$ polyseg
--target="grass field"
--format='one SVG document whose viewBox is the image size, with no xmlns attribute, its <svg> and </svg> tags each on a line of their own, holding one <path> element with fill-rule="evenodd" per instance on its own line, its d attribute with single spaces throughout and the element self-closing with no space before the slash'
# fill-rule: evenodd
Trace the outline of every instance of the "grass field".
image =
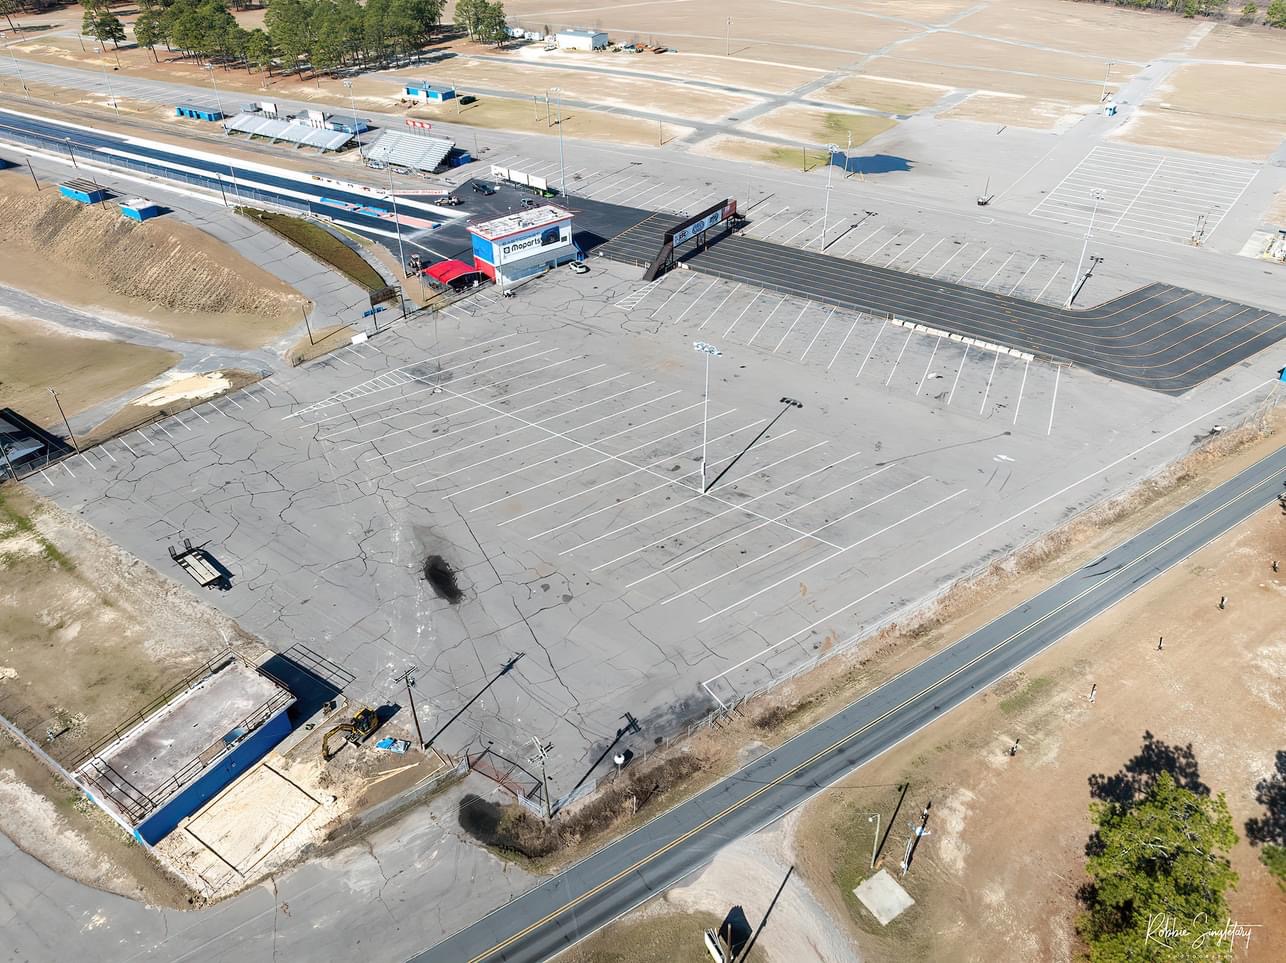
<svg viewBox="0 0 1286 963">
<path fill-rule="evenodd" d="M 240 212 L 262 224 L 318 259 L 331 266 L 354 282 L 370 291 L 380 290 L 386 286 L 383 277 L 360 255 L 319 225 L 301 218 L 274 212 L 243 208 Z"/>
</svg>

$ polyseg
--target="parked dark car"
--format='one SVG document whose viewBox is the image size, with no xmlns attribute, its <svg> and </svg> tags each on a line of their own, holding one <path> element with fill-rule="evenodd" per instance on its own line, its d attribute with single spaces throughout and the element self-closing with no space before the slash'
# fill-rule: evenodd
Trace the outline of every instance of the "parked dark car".
<svg viewBox="0 0 1286 963">
<path fill-rule="evenodd" d="M 482 182 L 475 181 L 471 183 L 473 191 L 488 196 L 494 195 L 496 191 L 494 187 Z"/>
</svg>

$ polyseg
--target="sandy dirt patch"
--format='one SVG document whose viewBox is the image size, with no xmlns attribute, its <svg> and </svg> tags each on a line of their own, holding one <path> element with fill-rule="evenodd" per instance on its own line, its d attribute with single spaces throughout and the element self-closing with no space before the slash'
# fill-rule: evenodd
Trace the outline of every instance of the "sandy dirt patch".
<svg viewBox="0 0 1286 963">
<path fill-rule="evenodd" d="M 1065 51 L 1097 55 L 1102 59 L 1149 61 L 1172 51 L 1197 29 L 1201 22 L 1168 16 L 1154 11 L 1130 11 L 1101 4 L 1063 0 L 1004 0 L 992 3 L 952 24 L 952 30 L 1035 44 Z"/>
<path fill-rule="evenodd" d="M 945 33 L 936 33 L 902 44 L 891 54 L 874 58 L 865 65 L 864 72 L 891 78 L 939 84 L 958 88 L 1017 94 L 1032 98 L 1076 103 L 1099 102 L 1105 71 L 1103 59 L 1078 54 L 1026 48 L 1009 43 Z M 1110 87 L 1132 75 L 1133 68 L 1118 64 L 1112 71 Z"/>
<path fill-rule="evenodd" d="M 616 3 L 590 7 L 549 9 L 549 4 L 532 0 L 520 0 L 505 6 L 511 22 L 535 29 L 547 23 L 552 27 L 592 27 L 608 32 L 614 43 L 643 42 L 662 44 L 684 51 L 726 54 L 729 32 L 733 56 L 813 66 L 834 67 L 920 30 L 916 24 L 866 13 L 889 13 L 890 4 L 832 4 L 826 6 L 825 17 L 817 16 L 815 5 L 767 0 L 711 0 L 707 2 L 654 4 Z M 896 16 L 903 19 L 909 13 L 904 5 L 896 8 Z M 917 10 L 909 14 L 913 20 L 926 15 Z M 733 22 L 729 30 L 726 21 L 730 16 Z"/>
<path fill-rule="evenodd" d="M 175 352 L 101 338 L 86 337 L 43 323 L 0 316 L 0 407 L 13 407 L 39 424 L 56 425 L 61 419 L 48 387 L 57 387 L 64 410 L 70 417 L 120 395 L 161 375 L 181 359 Z"/>
<path fill-rule="evenodd" d="M 419 106 L 407 111 L 407 116 L 489 129 L 515 130 L 557 136 L 557 126 L 548 127 L 542 100 L 539 106 L 527 101 L 482 96 L 459 112 L 454 105 Z M 564 104 L 562 109 L 563 129 L 566 137 L 655 146 L 658 140 L 658 125 L 651 121 L 581 108 L 574 108 Z M 692 128 L 666 124 L 665 131 L 667 141 L 690 133 Z"/>
<path fill-rule="evenodd" d="M 596 74 L 578 70 L 564 70 L 525 64 L 519 60 L 509 63 L 458 57 L 431 69 L 433 75 L 446 77 L 459 91 L 467 93 L 474 87 L 514 92 L 528 102 L 533 95 L 540 97 L 540 113 L 544 113 L 543 92 L 559 86 L 565 101 L 580 101 L 705 121 L 721 118 L 758 101 L 751 98 L 720 94 L 641 76 L 636 80 L 611 74 Z M 381 74 L 378 80 L 397 78 L 396 83 L 422 78 L 426 71 L 413 68 L 391 74 Z"/>
<path fill-rule="evenodd" d="M 939 114 L 942 119 L 969 120 L 1044 130 L 1065 131 L 1095 108 L 1089 106 L 1000 94 L 974 93 L 957 105 Z"/>
<path fill-rule="evenodd" d="M 1191 56 L 1199 58 L 1279 65 L 1286 66 L 1286 45 L 1279 30 L 1265 27 L 1250 28 L 1228 24 L 1217 24 L 1190 52 Z"/>
<path fill-rule="evenodd" d="M 0 504 L 0 621 L 7 628 L 0 640 L 0 663 L 14 670 L 15 677 L 0 682 L 0 713 L 40 740 L 54 757 L 64 763 L 230 644 L 252 644 L 234 622 L 196 600 L 187 590 L 121 550 L 77 518 L 23 488 L 6 486 Z M 41 545 L 41 554 L 6 554 L 3 539 L 25 534 L 34 535 Z M 48 742 L 45 729 L 67 730 Z"/>
<path fill-rule="evenodd" d="M 602 66 L 617 70 L 629 70 L 647 78 L 659 75 L 683 80 L 692 79 L 729 84 L 752 91 L 770 93 L 782 93 L 816 79 L 824 72 L 820 69 L 796 66 L 785 63 L 672 50 L 662 55 L 620 53 L 590 54 L 568 51 L 546 51 L 543 46 L 534 44 L 517 48 L 513 54 L 525 60 L 540 60 L 544 62 Z"/>
<path fill-rule="evenodd" d="M 827 161 L 826 149 L 793 147 L 768 144 L 762 141 L 720 134 L 697 143 L 690 152 L 695 155 L 717 157 L 769 165 L 783 169 L 806 172 L 825 165 Z"/>
<path fill-rule="evenodd" d="M 207 401 L 239 390 L 260 380 L 262 373 L 233 369 L 224 369 L 205 373 L 172 375 L 173 380 L 157 386 L 142 397 L 151 397 L 146 403 L 136 398 L 97 424 L 80 439 L 82 446 L 99 443 L 122 434 L 142 425 L 185 411 Z"/>
<path fill-rule="evenodd" d="M 911 114 L 934 104 L 951 91 L 950 87 L 939 85 L 887 79 L 863 75 L 849 77 L 819 89 L 806 99 L 831 102 L 901 114 Z"/>
<path fill-rule="evenodd" d="M 247 349 L 272 342 L 295 325 L 305 298 L 210 235 L 168 216 L 139 224 L 123 217 L 115 204 L 85 205 L 60 197 L 54 188 L 37 192 L 29 180 L 12 171 L 0 176 L 0 237 L 7 254 L 0 262 L 0 281 L 55 301 L 81 307 L 106 309 L 143 327 L 181 339 Z"/>
<path fill-rule="evenodd" d="M 1178 67 L 1149 99 L 1145 106 L 1186 113 L 1272 124 L 1280 128 L 1286 124 L 1286 97 L 1281 93 L 1286 87 L 1286 70 L 1243 65 L 1191 64 Z"/>
<path fill-rule="evenodd" d="M 1270 207 L 1265 215 L 1265 222 L 1279 227 L 1286 226 L 1286 187 L 1277 192 Z"/>
<path fill-rule="evenodd" d="M 1262 161 L 1277 149 L 1286 135 L 1286 126 L 1217 116 L 1141 108 L 1123 125 L 1111 135 L 1128 143 L 1167 148 L 1180 144 L 1186 150 L 1212 155 Z"/>
<path fill-rule="evenodd" d="M 847 791 L 825 793 L 806 809 L 797 841 L 805 874 L 836 917 L 847 921 L 868 959 L 1071 960 L 1075 955 L 1075 889 L 1083 879 L 1084 847 L 1091 831 L 1089 778 L 1116 773 L 1140 752 L 1194 757 L 1202 783 L 1226 794 L 1240 836 L 1245 820 L 1265 814 L 1254 798 L 1256 782 L 1271 775 L 1286 710 L 1286 653 L 1279 627 L 1286 582 L 1271 571 L 1271 561 L 1286 554 L 1286 532 L 1280 509 L 1273 505 L 1061 642 L 1018 672 L 839 785 Z M 845 901 L 836 884 L 854 860 L 845 843 L 863 823 L 847 808 L 889 805 L 886 790 L 860 789 L 905 781 L 912 787 L 882 858 L 894 871 L 907 837 L 905 823 L 932 799 L 930 831 L 904 884 L 919 904 L 884 930 Z M 1244 839 L 1231 856 L 1242 881 L 1230 899 L 1233 919 L 1260 925 L 1241 960 L 1277 960 L 1286 956 L 1286 900 Z M 1222 593 L 1232 600 L 1226 612 L 1215 604 Z M 1015 738 L 1022 742 L 1015 758 L 1006 752 Z M 1094 705 L 1086 694 L 1098 683 Z"/>
<path fill-rule="evenodd" d="M 758 116 L 742 125 L 743 129 L 823 146 L 829 143 L 837 143 L 842 148 L 847 146 L 850 133 L 854 147 L 894 127 L 897 122 L 890 119 L 860 114 L 852 114 L 810 107 L 788 106 Z"/>
<path fill-rule="evenodd" d="M 120 828 L 78 790 L 53 775 L 51 771 L 6 735 L 0 735 L 0 831 L 29 855 L 62 874 L 97 889 L 139 900 L 155 906 L 188 908 L 190 893 L 143 849 L 124 836 Z"/>
</svg>

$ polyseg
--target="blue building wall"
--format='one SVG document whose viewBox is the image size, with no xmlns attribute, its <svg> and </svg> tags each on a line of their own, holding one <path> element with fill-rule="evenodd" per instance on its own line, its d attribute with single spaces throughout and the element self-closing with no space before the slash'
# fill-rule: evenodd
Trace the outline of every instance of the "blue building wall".
<svg viewBox="0 0 1286 963">
<path fill-rule="evenodd" d="M 101 190 L 85 191 L 66 185 L 60 185 L 59 190 L 63 196 L 80 202 L 86 204 L 90 204 L 97 203 L 106 198 L 106 190 Z"/>
<path fill-rule="evenodd" d="M 286 710 L 283 709 L 226 755 L 213 767 L 158 809 L 135 828 L 134 835 L 140 841 L 150 845 L 155 844 L 175 829 L 181 820 L 191 815 L 262 758 L 290 732 L 290 725 Z"/>
<path fill-rule="evenodd" d="M 122 214 L 126 217 L 139 222 L 158 216 L 161 212 L 160 208 L 154 204 L 147 204 L 136 207 L 128 206 L 122 206 Z"/>
</svg>

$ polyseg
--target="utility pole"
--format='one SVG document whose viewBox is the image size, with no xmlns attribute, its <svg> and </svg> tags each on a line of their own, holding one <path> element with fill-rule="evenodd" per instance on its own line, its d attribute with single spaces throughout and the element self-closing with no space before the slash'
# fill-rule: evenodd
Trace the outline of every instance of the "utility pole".
<svg viewBox="0 0 1286 963">
<path fill-rule="evenodd" d="M 310 344 L 314 345 L 317 343 L 314 339 L 313 335 L 311 331 L 310 322 L 306 308 L 301 305 L 301 312 L 303 316 L 307 332 L 310 340 Z M 223 188 L 220 185 L 221 193 Z"/>
<path fill-rule="evenodd" d="M 566 197 L 565 182 L 565 160 L 564 139 L 561 114 L 561 87 L 555 87 L 551 89 L 557 96 L 557 120 L 559 135 L 560 163 L 560 188 L 559 192 L 561 196 Z"/>
<path fill-rule="evenodd" d="M 1101 103 L 1106 100 L 1107 95 L 1106 88 L 1110 74 L 1110 71 L 1115 62 L 1111 61 L 1107 61 L 1105 70 L 1105 74 L 1102 87 L 1100 101 Z"/>
<path fill-rule="evenodd" d="M 64 137 L 64 141 L 67 147 L 68 152 L 74 168 L 78 168 L 79 166 L 75 156 L 72 144 L 70 137 Z"/>
<path fill-rule="evenodd" d="M 53 397 L 64 422 L 66 430 L 76 452 L 80 453 L 79 446 L 63 409 L 58 395 L 55 389 L 51 387 L 47 389 Z"/>
<path fill-rule="evenodd" d="M 11 46 L 9 48 L 11 59 L 25 97 L 31 101 L 31 94 L 25 80 L 18 62 Z M 6 34 L 0 31 L 0 38 L 5 38 Z"/>
<path fill-rule="evenodd" d="M 851 154 L 852 144 L 852 131 L 848 131 L 848 142 L 845 154 L 845 179 L 848 179 L 850 174 L 849 169 L 849 159 Z"/>
<path fill-rule="evenodd" d="M 29 169 L 29 172 L 38 191 L 42 190 L 40 183 L 34 172 L 29 158 L 26 158 L 26 162 Z"/>
<path fill-rule="evenodd" d="M 539 757 L 541 768 L 542 788 L 545 816 L 547 820 L 552 819 L 552 809 L 547 772 L 547 753 L 553 749 L 552 743 L 547 744 L 542 742 L 539 738 L 533 736 L 532 739 Z"/>
<path fill-rule="evenodd" d="M 402 675 L 396 677 L 395 681 L 405 683 L 407 696 L 414 723 L 417 736 L 417 743 L 422 751 L 425 747 L 424 741 L 412 691 L 415 681 L 413 675 L 415 667 L 407 669 Z"/>
<path fill-rule="evenodd" d="M 923 809 L 919 825 L 912 823 L 908 824 L 913 833 L 909 839 L 901 866 L 901 876 L 905 878 L 919 840 L 923 837 L 932 834 L 926 828 L 932 802 L 928 801 Z"/>
<path fill-rule="evenodd" d="M 731 56 L 730 35 L 730 30 L 732 22 L 732 18 L 726 18 L 726 56 Z"/>
<path fill-rule="evenodd" d="M 721 356 L 721 352 L 714 346 L 702 341 L 697 341 L 692 344 L 695 350 L 705 355 L 705 376 L 703 398 L 703 435 L 701 461 L 701 489 L 704 494 L 706 490 L 707 458 L 709 385 L 710 358 Z"/>
</svg>

